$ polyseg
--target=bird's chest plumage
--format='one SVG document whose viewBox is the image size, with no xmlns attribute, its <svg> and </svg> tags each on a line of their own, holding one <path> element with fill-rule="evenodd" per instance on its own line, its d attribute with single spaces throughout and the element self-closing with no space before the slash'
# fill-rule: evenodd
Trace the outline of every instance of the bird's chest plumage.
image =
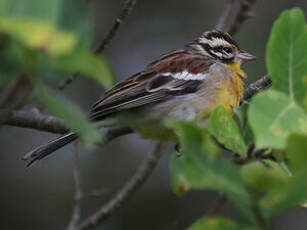
<svg viewBox="0 0 307 230">
<path fill-rule="evenodd" d="M 232 113 L 232 109 L 239 106 L 240 100 L 243 94 L 244 87 L 243 86 L 243 82 L 240 77 L 245 77 L 245 73 L 241 69 L 239 63 L 235 63 L 229 65 L 231 71 L 226 71 L 228 72 L 225 76 L 225 77 L 220 80 L 219 86 L 216 92 L 216 103 L 222 105 Z"/>
<path fill-rule="evenodd" d="M 194 108 L 196 120 L 201 117 L 208 117 L 214 108 L 219 105 L 223 105 L 228 111 L 232 112 L 233 108 L 238 106 L 243 93 L 243 82 L 240 76 L 245 76 L 245 73 L 240 69 L 240 65 L 236 62 L 235 64 L 225 65 L 218 64 L 212 68 L 207 77 L 199 88 L 197 92 L 184 99 L 181 107 L 188 111 Z M 191 112 L 189 113 L 191 117 Z"/>
</svg>

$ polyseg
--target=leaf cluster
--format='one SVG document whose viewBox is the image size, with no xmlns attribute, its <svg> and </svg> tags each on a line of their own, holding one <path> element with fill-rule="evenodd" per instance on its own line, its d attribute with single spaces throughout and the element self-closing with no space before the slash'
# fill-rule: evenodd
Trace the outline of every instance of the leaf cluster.
<svg viewBox="0 0 307 230">
<path fill-rule="evenodd" d="M 83 0 L 25 0 L 21 1 L 15 0 L 2 0 L 0 6 L 0 59 L 1 63 L 0 70 L 0 91 L 6 87 L 18 77 L 27 77 L 34 89 L 34 96 L 44 104 L 55 115 L 63 119 L 71 129 L 77 133 L 83 141 L 90 144 L 95 143 L 100 139 L 100 135 L 94 126 L 89 122 L 84 114 L 79 107 L 66 99 L 58 95 L 49 88 L 46 83 L 53 84 L 70 76 L 76 74 L 92 79 L 105 86 L 110 86 L 112 83 L 112 75 L 107 62 L 103 57 L 97 55 L 92 51 L 90 46 L 93 35 L 90 13 L 87 2 Z"/>
</svg>

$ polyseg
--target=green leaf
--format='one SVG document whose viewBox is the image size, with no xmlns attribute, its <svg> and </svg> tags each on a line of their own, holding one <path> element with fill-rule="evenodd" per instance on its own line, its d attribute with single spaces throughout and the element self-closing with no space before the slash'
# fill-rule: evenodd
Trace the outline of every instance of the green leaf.
<svg viewBox="0 0 307 230">
<path fill-rule="evenodd" d="M 307 174 L 307 170 L 306 166 L 307 162 L 306 154 L 307 142 L 307 136 L 296 134 L 292 134 L 288 139 L 286 149 L 286 155 L 290 161 L 290 165 L 294 171 L 293 176 L 289 177 L 288 180 L 283 183 L 273 183 L 267 195 L 263 197 L 260 204 L 266 215 L 271 216 L 279 213 L 290 208 L 293 208 L 304 203 L 307 199 L 307 180 L 306 182 Z M 276 178 L 272 178 L 272 182 L 276 181 Z"/>
<path fill-rule="evenodd" d="M 238 208 L 242 215 L 246 217 L 249 221 L 253 221 L 253 215 L 250 206 L 250 198 L 248 193 L 241 178 L 239 168 L 230 161 L 225 159 L 218 159 L 216 154 L 210 154 L 211 151 L 216 151 L 218 147 L 212 148 L 213 142 L 205 131 L 196 126 L 195 124 L 183 122 L 174 122 L 171 126 L 176 129 L 180 139 L 181 150 L 180 151 L 181 155 L 179 157 L 175 155 L 171 158 L 170 166 L 173 188 L 177 194 L 181 194 L 189 189 L 213 189 L 225 194 L 233 202 L 234 206 Z"/>
<path fill-rule="evenodd" d="M 101 135 L 92 123 L 88 121 L 88 120 L 82 111 L 75 105 L 69 102 L 64 98 L 57 95 L 47 88 L 45 87 L 40 87 L 37 91 L 37 95 L 38 99 L 42 101 L 54 115 L 58 117 L 64 121 L 71 130 L 77 133 L 81 140 L 88 144 L 96 144 L 102 141 Z"/>
<path fill-rule="evenodd" d="M 25 46 L 31 49 L 43 50 L 52 56 L 60 56 L 72 52 L 76 45 L 77 41 L 76 37 L 70 33 L 61 31 L 55 28 L 53 24 L 47 22 L 43 22 L 38 20 L 31 20 L 12 18 L 2 18 L 0 21 L 0 32 L 5 33 L 20 42 Z"/>
<path fill-rule="evenodd" d="M 63 56 L 54 60 L 53 61 L 53 68 L 70 73 L 79 73 L 96 81 L 105 86 L 110 87 L 113 82 L 113 75 L 109 66 L 105 58 L 96 55 L 89 51 L 85 49 L 80 49 L 82 50 L 77 50 L 67 56 Z"/>
<path fill-rule="evenodd" d="M 211 113 L 209 127 L 209 131 L 215 136 L 217 140 L 227 148 L 234 152 L 244 156 L 246 153 L 247 149 L 241 134 L 239 128 L 236 123 L 233 119 L 231 115 L 221 106 L 219 106 Z"/>
<path fill-rule="evenodd" d="M 307 54 L 306 50 L 307 44 L 307 26 L 305 22 L 304 13 L 298 7 L 293 9 L 284 11 L 279 18 L 274 24 L 270 37 L 267 49 L 267 66 L 273 81 L 273 89 L 283 92 L 290 97 L 290 102 L 295 100 L 298 104 L 302 104 L 307 90 Z"/>
<path fill-rule="evenodd" d="M 286 157 L 289 159 L 291 167 L 296 171 L 304 171 L 307 167 L 307 152 L 306 154 L 307 146 L 307 136 L 302 135 L 298 134 L 294 134 L 290 135 L 287 142 L 286 153 Z"/>
<path fill-rule="evenodd" d="M 8 9 L 7 5 L 8 5 L 9 0 L 1 0 L 0 3 L 0 18 L 3 14 L 4 15 L 7 13 Z"/>
<path fill-rule="evenodd" d="M 302 204 L 307 200 L 307 193 L 306 195 L 307 188 L 306 177 L 307 173 L 306 172 L 302 173 L 299 173 L 290 178 L 288 183 L 283 184 L 279 184 L 270 189 L 267 195 L 261 200 L 260 205 L 263 211 L 266 216 L 270 216 L 278 214 L 284 211 Z"/>
<path fill-rule="evenodd" d="M 184 170 L 183 172 L 184 163 L 182 159 L 181 161 L 181 156 L 175 155 L 177 154 L 173 154 L 171 155 L 170 164 L 170 169 L 172 178 L 172 182 L 173 191 L 174 191 L 176 195 L 180 196 L 184 194 L 190 190 L 191 188 L 192 190 L 192 186 L 189 180 L 185 175 Z"/>
<path fill-rule="evenodd" d="M 286 183 L 289 179 L 289 177 L 287 173 L 282 169 L 278 163 L 270 161 L 271 160 L 266 160 L 264 166 L 263 162 L 255 162 L 244 165 L 241 168 L 241 173 L 242 177 L 246 183 L 254 189 L 262 192 L 266 191 L 271 188 L 278 184 Z"/>
<path fill-rule="evenodd" d="M 21 0 L 23 1 L 17 0 L 7 0 L 3 3 L 5 10 L 3 10 L 3 15 L 6 16 L 17 17 L 20 19 L 32 19 L 36 18 L 37 19 L 54 23 L 56 23 L 57 19 L 61 12 L 61 6 L 63 1 L 61 0 Z"/>
<path fill-rule="evenodd" d="M 286 144 L 287 137 L 293 132 L 302 133 L 307 133 L 307 117 L 302 109 L 293 101 L 283 93 L 279 92 L 275 90 L 270 90 L 260 94 L 255 97 L 251 103 L 249 110 L 249 121 L 256 138 L 256 146 L 260 148 L 265 147 L 269 147 L 279 149 L 285 148 Z"/>
<path fill-rule="evenodd" d="M 199 220 L 194 224 L 192 226 L 187 229 L 190 230 L 237 230 L 244 229 L 237 224 L 233 221 L 233 220 L 222 217 L 206 217 Z"/>
<path fill-rule="evenodd" d="M 244 142 L 247 146 L 251 144 L 254 140 L 254 135 L 251 128 L 249 123 L 248 122 L 248 113 L 249 105 L 250 104 L 246 103 L 235 109 L 235 114 L 239 120 L 240 127 Z"/>
<path fill-rule="evenodd" d="M 19 19 L 34 20 L 42 22 L 51 24 L 57 28 L 72 32 L 78 35 L 79 40 L 86 41 L 90 45 L 92 41 L 93 33 L 92 23 L 90 23 L 90 14 L 89 5 L 86 0 L 17 0 L 1 0 L 0 7 L 0 16 L 14 18 Z"/>
</svg>

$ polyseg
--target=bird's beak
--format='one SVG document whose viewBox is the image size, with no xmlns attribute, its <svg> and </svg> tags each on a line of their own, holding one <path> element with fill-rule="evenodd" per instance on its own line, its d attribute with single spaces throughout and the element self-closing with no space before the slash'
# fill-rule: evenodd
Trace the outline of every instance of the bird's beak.
<svg viewBox="0 0 307 230">
<path fill-rule="evenodd" d="M 243 50 L 242 50 L 235 56 L 243 62 L 250 61 L 256 59 L 256 56 L 253 55 Z"/>
</svg>

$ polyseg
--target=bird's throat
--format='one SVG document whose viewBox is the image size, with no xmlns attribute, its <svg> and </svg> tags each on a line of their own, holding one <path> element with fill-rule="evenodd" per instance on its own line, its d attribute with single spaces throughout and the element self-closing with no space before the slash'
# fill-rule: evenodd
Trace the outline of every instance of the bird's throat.
<svg viewBox="0 0 307 230">
<path fill-rule="evenodd" d="M 229 64 L 229 65 L 233 72 L 238 75 L 238 76 L 243 78 L 247 78 L 247 76 L 245 72 L 241 69 L 241 63 L 239 62 L 235 62 L 231 64 Z"/>
<path fill-rule="evenodd" d="M 242 80 L 242 78 L 247 78 L 247 76 L 245 72 L 241 69 L 241 66 L 239 62 L 235 62 L 235 63 L 230 64 L 230 67 L 234 73 L 232 79 L 232 85 L 234 93 L 235 101 L 234 105 L 232 106 L 236 107 L 239 106 L 240 100 L 243 94 L 244 88 L 244 84 Z"/>
</svg>

